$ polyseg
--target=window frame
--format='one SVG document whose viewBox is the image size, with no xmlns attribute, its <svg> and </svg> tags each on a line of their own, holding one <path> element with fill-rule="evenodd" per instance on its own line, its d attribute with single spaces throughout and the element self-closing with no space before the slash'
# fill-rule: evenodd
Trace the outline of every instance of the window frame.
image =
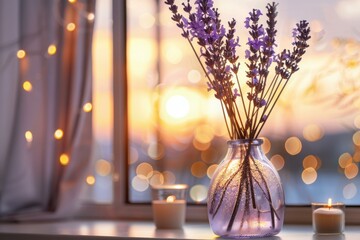
<svg viewBox="0 0 360 240">
<path fill-rule="evenodd" d="M 79 216 L 83 218 L 96 218 L 117 219 L 140 220 L 152 220 L 152 211 L 151 204 L 129 203 L 128 164 L 128 156 L 129 152 L 128 133 L 127 74 L 127 11 L 126 4 L 127 0 L 113 0 L 112 12 L 113 16 L 113 54 L 113 85 L 114 115 L 113 138 L 114 171 L 113 192 L 113 204 L 84 203 Z M 310 205 L 297 206 L 291 205 L 285 207 L 285 224 L 311 224 L 312 220 L 312 210 Z M 187 204 L 186 217 L 188 221 L 208 221 L 207 216 L 206 205 Z M 348 206 L 345 210 L 347 224 L 360 224 L 360 219 L 357 217 L 360 213 L 360 206 Z"/>
</svg>

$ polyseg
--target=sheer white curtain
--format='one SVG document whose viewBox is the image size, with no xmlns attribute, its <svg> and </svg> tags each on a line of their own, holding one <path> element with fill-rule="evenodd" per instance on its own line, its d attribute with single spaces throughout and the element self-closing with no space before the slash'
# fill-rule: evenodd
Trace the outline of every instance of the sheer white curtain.
<svg viewBox="0 0 360 240">
<path fill-rule="evenodd" d="M 92 141 L 92 127 L 91 104 L 91 89 L 92 76 L 91 61 L 91 49 L 95 0 L 79 0 L 75 1 L 59 0 L 0 0 L 0 220 L 26 220 L 70 217 L 74 213 L 79 201 L 79 194 L 83 185 L 90 158 Z"/>
</svg>

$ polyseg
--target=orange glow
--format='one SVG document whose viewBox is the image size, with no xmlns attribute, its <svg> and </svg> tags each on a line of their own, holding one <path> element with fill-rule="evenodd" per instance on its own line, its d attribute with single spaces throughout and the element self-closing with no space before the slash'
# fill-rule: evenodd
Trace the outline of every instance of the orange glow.
<svg viewBox="0 0 360 240">
<path fill-rule="evenodd" d="M 339 166 L 342 168 L 346 168 L 348 165 L 352 163 L 352 156 L 348 153 L 343 153 L 339 158 L 338 163 L 339 161 Z"/>
<path fill-rule="evenodd" d="M 69 156 L 67 154 L 63 153 L 62 155 L 61 153 L 60 160 L 60 164 L 64 166 L 68 165 L 69 163 Z"/>
<path fill-rule="evenodd" d="M 62 130 L 61 129 L 57 129 L 54 133 L 54 138 L 58 140 L 62 139 L 64 134 Z"/>
<path fill-rule="evenodd" d="M 193 163 L 191 167 L 191 171 L 192 175 L 198 178 L 201 178 L 205 176 L 207 172 L 207 167 L 205 163 L 201 161 L 200 161 Z"/>
<path fill-rule="evenodd" d="M 151 177 L 149 182 L 151 186 L 156 186 L 164 184 L 165 178 L 164 180 L 164 175 L 161 173 L 157 171 L 154 171 L 154 173 L 152 177 Z"/>
<path fill-rule="evenodd" d="M 314 124 L 309 124 L 311 125 L 307 125 L 303 130 L 303 135 L 306 140 L 310 142 L 314 142 L 319 140 L 323 137 L 324 133 L 323 131 L 318 125 Z"/>
<path fill-rule="evenodd" d="M 211 179 L 216 170 L 218 166 L 218 164 L 214 164 L 210 166 L 209 166 L 207 170 L 207 175 L 209 179 Z"/>
<path fill-rule="evenodd" d="M 302 179 L 304 183 L 309 185 L 315 182 L 317 178 L 317 173 L 315 169 L 313 168 L 307 168 L 303 170 L 302 175 Z"/>
<path fill-rule="evenodd" d="M 206 124 L 198 126 L 195 130 L 195 139 L 199 142 L 204 144 L 209 143 L 211 142 L 214 137 L 214 131 L 211 125 L 204 125 Z"/>
<path fill-rule="evenodd" d="M 285 148 L 287 152 L 291 155 L 296 155 L 301 152 L 302 148 L 302 144 L 298 137 L 291 137 L 287 139 L 285 143 Z"/>
<path fill-rule="evenodd" d="M 345 167 L 345 175 L 348 179 L 352 179 L 356 177 L 358 174 L 359 170 L 357 165 L 353 163 L 351 163 Z"/>
<path fill-rule="evenodd" d="M 136 173 L 138 177 L 148 179 L 152 176 L 154 172 L 153 171 L 153 167 L 148 163 L 144 162 L 140 164 L 139 164 L 136 169 Z"/>
<path fill-rule="evenodd" d="M 202 143 L 198 141 L 194 138 L 193 141 L 193 146 L 198 150 L 203 151 L 207 150 L 210 146 L 211 144 L 210 142 L 204 143 Z"/>
<path fill-rule="evenodd" d="M 309 168 L 317 169 L 319 168 L 318 159 L 313 155 L 310 155 L 306 156 L 303 160 L 303 167 L 304 169 Z"/>
<path fill-rule="evenodd" d="M 277 154 L 272 157 L 271 158 L 270 160 L 271 162 L 274 166 L 277 171 L 279 171 L 283 168 L 285 164 L 285 160 L 284 159 L 281 155 Z"/>
<path fill-rule="evenodd" d="M 357 131 L 353 136 L 353 142 L 356 146 L 360 146 L 360 131 Z"/>
<path fill-rule="evenodd" d="M 262 148 L 263 152 L 266 154 L 271 150 L 271 143 L 269 139 L 264 137 L 261 139 L 263 139 L 263 143 Z"/>
</svg>

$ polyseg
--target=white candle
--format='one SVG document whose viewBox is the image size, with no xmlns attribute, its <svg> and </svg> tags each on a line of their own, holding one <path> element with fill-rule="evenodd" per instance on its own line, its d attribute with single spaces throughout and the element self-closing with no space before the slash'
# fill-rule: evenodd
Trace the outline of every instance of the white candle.
<svg viewBox="0 0 360 240">
<path fill-rule="evenodd" d="M 314 230 L 316 233 L 323 234 L 339 234 L 343 232 L 345 219 L 344 211 L 340 209 L 333 206 L 332 207 L 331 199 L 329 199 L 328 204 L 329 205 L 324 205 L 323 207 L 315 209 L 313 212 L 313 224 Z"/>
<path fill-rule="evenodd" d="M 165 200 L 153 200 L 152 203 L 154 221 L 157 228 L 162 229 L 177 229 L 182 228 L 185 222 L 186 202 L 184 199 L 179 200 L 174 197 L 176 196 L 170 196 Z"/>
</svg>

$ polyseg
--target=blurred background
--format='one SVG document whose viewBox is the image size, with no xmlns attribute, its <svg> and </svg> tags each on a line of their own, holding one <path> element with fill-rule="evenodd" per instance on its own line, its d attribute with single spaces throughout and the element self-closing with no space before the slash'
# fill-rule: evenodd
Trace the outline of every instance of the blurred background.
<svg viewBox="0 0 360 240">
<path fill-rule="evenodd" d="M 360 59 L 360 0 L 306 0 L 300 1 L 278 0 L 278 49 L 291 48 L 292 31 L 297 21 L 305 19 L 310 22 L 312 33 L 309 50 L 300 64 L 300 69 L 292 78 L 261 134 L 264 140 L 263 149 L 269 159 L 277 169 L 282 180 L 288 205 L 306 205 L 313 201 L 326 202 L 328 198 L 351 205 L 360 205 L 360 179 L 358 175 L 360 158 L 360 99 L 359 95 Z M 129 152 L 128 167 L 129 201 L 135 203 L 150 202 L 151 184 L 185 183 L 189 185 L 189 201 L 193 203 L 205 203 L 209 181 L 217 165 L 223 157 L 226 151 L 228 137 L 220 105 L 212 92 L 207 92 L 206 79 L 187 41 L 181 37 L 180 31 L 170 19 L 172 14 L 161 0 L 127 0 L 127 48 L 129 111 Z M 112 46 L 117 43 L 112 43 L 112 0 L 97 0 L 94 42 L 94 64 L 93 107 L 94 121 L 93 126 L 96 144 L 92 157 L 92 166 L 86 179 L 87 188 L 83 197 L 86 202 L 110 203 L 113 199 L 113 181 L 120 177 L 113 174 L 112 146 L 113 124 L 113 108 L 117 104 L 112 101 Z M 237 50 L 243 60 L 248 35 L 243 23 L 252 8 L 258 8 L 264 12 L 267 1 L 240 0 L 215 1 L 224 24 L 233 18 L 237 19 L 237 31 L 242 47 Z M 241 59 L 240 76 L 245 83 L 245 62 Z"/>
</svg>

